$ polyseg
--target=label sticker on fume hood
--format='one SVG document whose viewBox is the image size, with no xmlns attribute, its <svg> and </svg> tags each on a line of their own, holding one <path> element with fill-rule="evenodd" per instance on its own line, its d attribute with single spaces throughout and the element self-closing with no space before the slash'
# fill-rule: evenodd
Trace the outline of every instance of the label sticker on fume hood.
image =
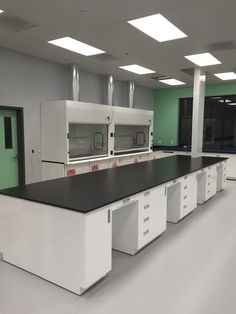
<svg viewBox="0 0 236 314">
<path fill-rule="evenodd" d="M 74 169 L 68 169 L 67 172 L 67 176 L 72 176 L 76 175 L 76 169 L 72 168 Z"/>
</svg>

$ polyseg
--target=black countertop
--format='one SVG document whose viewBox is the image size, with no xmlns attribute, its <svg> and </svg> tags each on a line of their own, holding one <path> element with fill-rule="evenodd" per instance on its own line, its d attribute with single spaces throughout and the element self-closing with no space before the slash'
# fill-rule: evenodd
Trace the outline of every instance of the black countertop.
<svg viewBox="0 0 236 314">
<path fill-rule="evenodd" d="M 191 152 L 191 147 L 175 146 L 160 146 L 154 145 L 153 147 L 153 151 L 160 151 L 158 150 L 165 151 L 172 151 Z M 228 148 L 229 149 L 223 148 L 203 148 L 203 153 L 221 154 L 236 154 L 236 149 L 232 149 Z"/>
<path fill-rule="evenodd" d="M 92 173 L 88 173 L 77 175 L 72 177 L 68 177 L 36 183 L 8 189 L 0 191 L 1 194 L 55 206 L 83 213 L 87 213 L 125 198 L 156 186 L 160 185 L 201 169 L 225 160 L 225 158 L 201 157 L 192 159 L 188 156 L 172 156 L 170 157 L 147 161 L 135 164 L 128 165 L 112 169 L 108 169 Z"/>
</svg>

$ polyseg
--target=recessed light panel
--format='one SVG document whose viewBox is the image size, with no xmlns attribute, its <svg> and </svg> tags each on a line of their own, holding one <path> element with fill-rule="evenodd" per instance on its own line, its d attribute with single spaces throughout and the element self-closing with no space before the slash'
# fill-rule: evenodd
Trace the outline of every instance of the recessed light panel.
<svg viewBox="0 0 236 314">
<path fill-rule="evenodd" d="M 232 72 L 226 72 L 224 73 L 220 73 L 214 74 L 215 76 L 222 80 L 235 80 L 236 78 L 236 73 Z"/>
<path fill-rule="evenodd" d="M 85 56 L 89 56 L 94 55 L 105 53 L 105 51 L 99 49 L 89 45 L 77 40 L 70 37 L 64 37 L 54 40 L 48 41 L 48 43 L 55 45 L 68 50 L 72 51 L 76 53 L 81 54 Z"/>
<path fill-rule="evenodd" d="M 183 82 L 175 79 L 166 79 L 164 80 L 158 80 L 161 82 L 172 86 L 183 85 L 187 84 Z"/>
<path fill-rule="evenodd" d="M 197 54 L 193 55 L 185 56 L 185 58 L 199 66 L 208 66 L 212 65 L 221 64 L 221 62 L 212 55 L 209 53 L 200 53 L 202 54 Z"/>
<path fill-rule="evenodd" d="M 128 21 L 128 23 L 135 27 L 146 34 L 147 35 L 160 42 L 168 41 L 181 38 L 187 37 L 187 35 L 185 34 L 168 20 L 163 16 L 160 14 L 157 14 L 149 16 L 140 18 Z"/>
<path fill-rule="evenodd" d="M 136 64 L 132 64 L 134 65 L 121 66 L 118 68 L 120 68 L 127 71 L 135 73 L 141 75 L 153 73 L 155 73 L 155 71 L 149 69 Z"/>
<path fill-rule="evenodd" d="M 4 11 L 0 9 L 0 14 L 4 13 Z"/>
</svg>

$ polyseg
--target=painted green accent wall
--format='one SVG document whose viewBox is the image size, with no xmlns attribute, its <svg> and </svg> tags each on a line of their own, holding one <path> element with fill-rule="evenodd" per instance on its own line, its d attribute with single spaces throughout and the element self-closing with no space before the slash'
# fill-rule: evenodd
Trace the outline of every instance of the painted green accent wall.
<svg viewBox="0 0 236 314">
<path fill-rule="evenodd" d="M 158 90 L 157 89 L 155 93 L 154 116 L 154 145 L 162 145 L 173 146 L 178 145 L 178 131 L 179 109 L 179 98 L 189 97 L 193 97 L 193 87 L 181 87 L 177 88 L 169 88 Z M 228 95 L 232 94 L 236 94 L 236 83 L 226 83 L 228 84 L 206 85 L 206 96 Z"/>
</svg>

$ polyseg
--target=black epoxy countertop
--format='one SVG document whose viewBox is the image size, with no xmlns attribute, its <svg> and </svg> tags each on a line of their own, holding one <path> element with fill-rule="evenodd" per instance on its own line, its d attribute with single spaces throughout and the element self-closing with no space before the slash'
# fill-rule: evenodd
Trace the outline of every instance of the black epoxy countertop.
<svg viewBox="0 0 236 314">
<path fill-rule="evenodd" d="M 188 156 L 172 156 L 170 157 L 147 161 L 135 164 L 127 165 L 112 169 L 108 169 L 92 173 L 88 173 L 77 175 L 72 177 L 68 177 L 36 183 L 8 189 L 0 191 L 0 194 L 51 205 L 76 211 L 83 213 L 87 213 L 125 198 L 148 189 L 165 183 L 201 169 L 225 160 L 225 158 L 201 157 L 192 159 Z"/>
</svg>

